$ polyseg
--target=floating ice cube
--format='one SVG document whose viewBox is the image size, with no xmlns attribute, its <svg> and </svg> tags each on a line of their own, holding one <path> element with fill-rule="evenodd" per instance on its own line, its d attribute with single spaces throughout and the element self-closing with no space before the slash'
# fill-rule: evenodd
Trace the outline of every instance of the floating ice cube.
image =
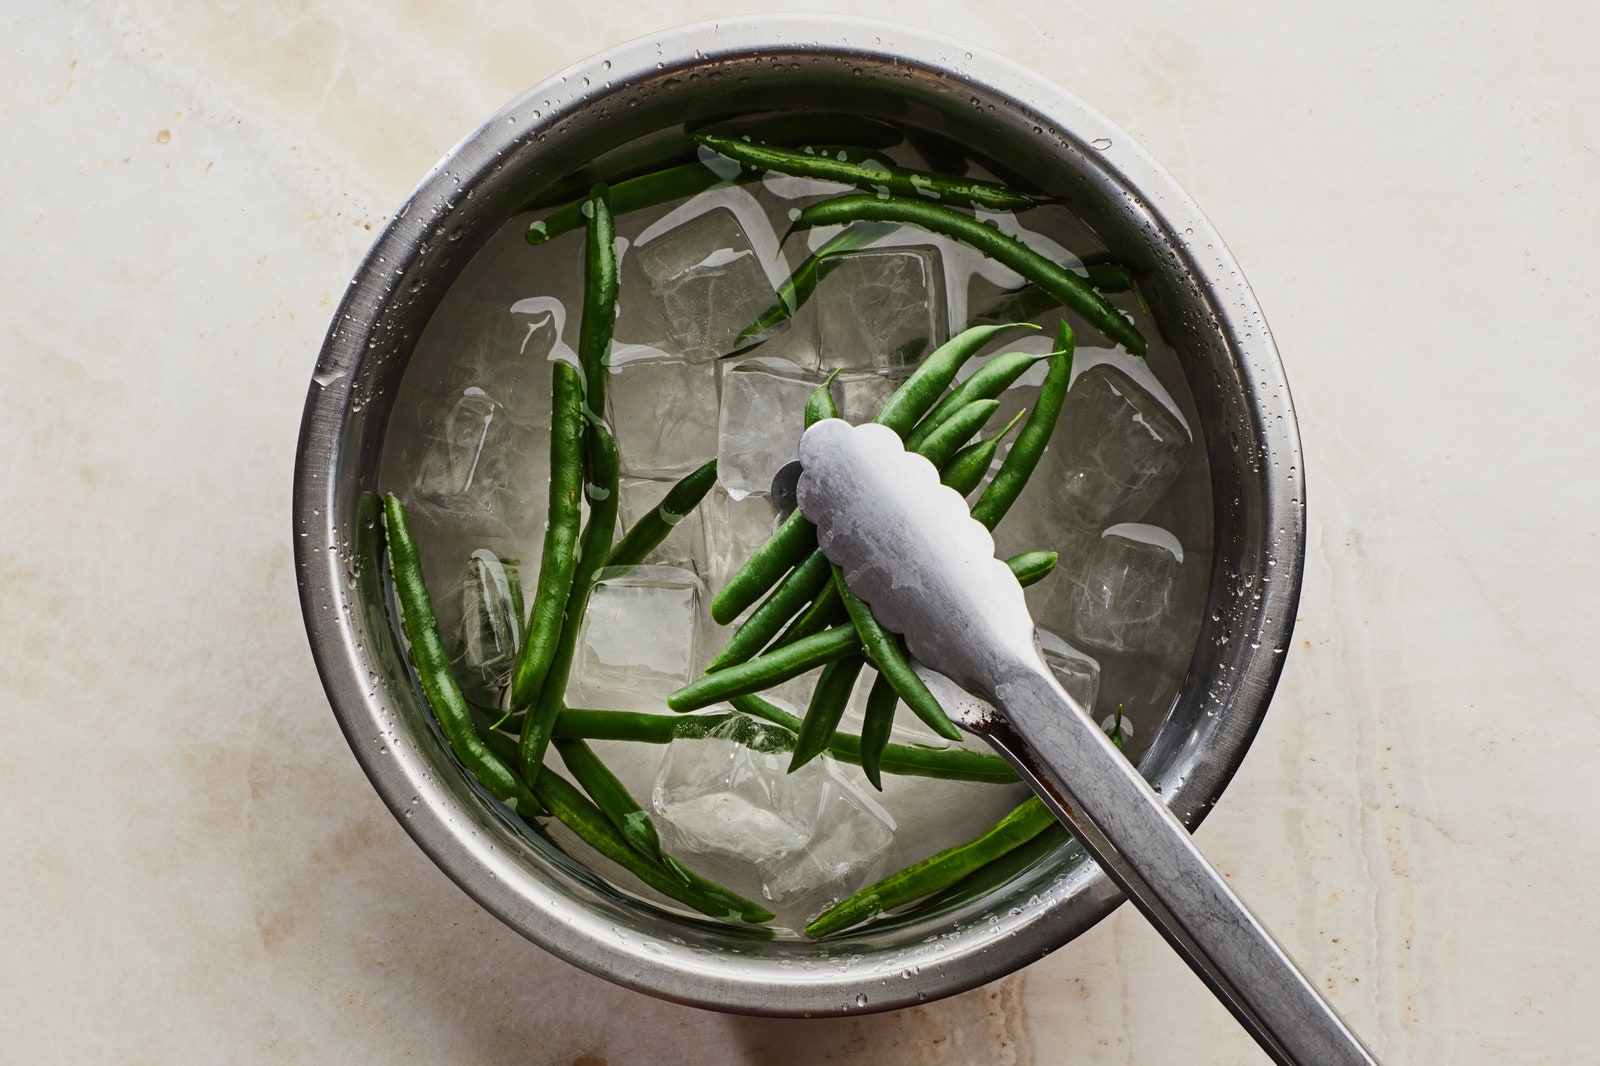
<svg viewBox="0 0 1600 1066">
<path fill-rule="evenodd" d="M 830 756 L 822 756 L 789 774 L 793 734 L 739 715 L 703 738 L 677 740 L 668 745 L 652 795 L 653 807 L 661 817 L 664 842 L 671 853 L 716 856 L 728 861 L 722 866 L 734 882 L 756 880 L 764 897 L 787 909 L 814 912 L 858 889 L 883 869 L 893 842 L 894 820 L 842 774 Z"/>
<path fill-rule="evenodd" d="M 1050 451 L 1051 513 L 1094 530 L 1103 528 L 1109 521 L 1137 519 L 1177 476 L 1191 439 L 1188 430 L 1170 402 L 1157 394 L 1160 385 L 1130 358 L 1122 367 L 1108 360 L 1092 365 L 1078 373 L 1068 393 Z"/>
<path fill-rule="evenodd" d="M 801 851 L 760 863 L 763 895 L 774 903 L 813 915 L 854 893 L 884 874 L 894 845 L 895 823 L 892 817 L 864 791 L 856 787 L 829 755 L 822 755 L 792 776 L 804 775 L 814 765 L 818 770 L 811 775 L 821 792 L 816 830 Z"/>
<path fill-rule="evenodd" d="M 713 488 L 701 505 L 705 544 L 705 553 L 710 589 L 713 595 L 720 591 L 730 577 L 773 533 L 777 520 L 777 512 L 770 498 L 763 496 L 752 496 L 736 501 L 718 485 Z"/>
<path fill-rule="evenodd" d="M 702 523 L 687 517 L 677 524 L 643 562 L 699 571 L 704 553 Z M 620 485 L 619 512 L 620 522 L 619 537 L 629 531 L 641 520 L 651 514 L 678 482 L 674 479 L 622 478 Z"/>
<path fill-rule="evenodd" d="M 461 590 L 462 607 L 461 652 L 458 669 L 463 681 L 482 694 L 504 684 L 509 677 L 520 645 L 523 622 L 523 600 L 519 566 L 505 561 L 490 549 L 477 549 L 469 558 Z"/>
<path fill-rule="evenodd" d="M 622 472 L 628 476 L 664 479 L 675 478 L 694 470 L 716 455 L 717 441 L 715 366 L 668 358 L 653 349 L 643 348 L 629 351 L 623 359 L 615 355 L 608 390 L 609 416 L 620 454 Z"/>
<path fill-rule="evenodd" d="M 938 251 L 930 247 L 896 247 L 845 253 L 824 260 L 812 302 L 815 309 L 822 369 L 871 370 L 890 373 L 908 371 L 944 339 L 943 274 Z"/>
<path fill-rule="evenodd" d="M 423 404 L 420 427 L 426 443 L 409 500 L 440 515 L 447 515 L 473 528 L 501 531 L 520 528 L 531 520 L 535 499 L 529 485 L 548 485 L 548 433 L 511 418 L 505 407 L 475 385 L 454 396 Z M 543 470 L 541 480 L 531 481 L 523 475 Z"/>
<path fill-rule="evenodd" d="M 1095 659 L 1080 651 L 1058 636 L 1044 629 L 1038 629 L 1037 634 L 1046 662 L 1063 688 L 1082 706 L 1093 712 L 1099 687 L 1100 665 Z"/>
<path fill-rule="evenodd" d="M 661 710 L 668 694 L 692 680 L 701 666 L 700 644 L 702 584 L 693 572 L 675 567 L 644 565 L 602 569 L 595 585 L 580 629 L 576 659 L 567 696 L 570 705 L 626 710 Z"/>
<path fill-rule="evenodd" d="M 714 207 L 644 241 L 634 249 L 637 264 L 658 304 L 668 327 L 687 359 L 698 361 L 709 360 L 732 350 L 739 335 L 777 301 L 773 285 L 738 217 L 726 207 Z"/>
<path fill-rule="evenodd" d="M 769 493 L 773 477 L 784 465 L 798 457 L 798 442 L 805 428 L 804 407 L 819 382 L 802 376 L 798 369 L 773 359 L 745 363 L 727 370 L 723 373 L 718 442 L 718 482 L 735 501 L 755 493 Z"/>
<path fill-rule="evenodd" d="M 1088 647 L 1107 652 L 1150 653 L 1169 660 L 1185 653 L 1178 645 L 1190 638 L 1179 583 L 1184 558 L 1181 544 L 1167 531 L 1150 525 L 1124 524 L 1108 528 L 1082 557 L 1081 563 L 1065 570 L 1068 581 L 1073 587 L 1068 615 L 1074 637 Z"/>
<path fill-rule="evenodd" d="M 831 391 L 840 417 L 853 424 L 861 424 L 872 421 L 884 404 L 903 380 L 876 372 L 853 372 L 839 374 L 833 381 Z"/>
</svg>

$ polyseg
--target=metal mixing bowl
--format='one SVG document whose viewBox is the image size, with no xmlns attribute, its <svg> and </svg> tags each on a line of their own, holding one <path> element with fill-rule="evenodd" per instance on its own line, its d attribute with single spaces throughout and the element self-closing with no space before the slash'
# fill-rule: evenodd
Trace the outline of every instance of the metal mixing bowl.
<svg viewBox="0 0 1600 1066">
<path fill-rule="evenodd" d="M 1070 198 L 1075 210 L 1138 275 L 1154 321 L 1177 352 L 1199 411 L 1212 477 L 1215 549 L 1209 596 L 1194 657 L 1173 708 L 1140 763 L 1188 826 L 1197 825 L 1236 770 L 1264 715 L 1287 649 L 1301 581 L 1304 547 L 1303 488 L 1296 425 L 1278 357 L 1255 300 L 1219 238 L 1183 190 L 1123 132 L 1068 93 L 1004 59 L 923 31 L 860 20 L 785 16 L 692 26 L 618 47 L 545 81 L 492 117 L 441 160 L 381 234 L 347 290 L 320 355 L 303 419 L 294 494 L 295 544 L 303 610 L 314 655 L 337 719 L 374 786 L 421 848 L 478 902 L 536 943 L 598 975 L 671 1000 L 728 1011 L 794 1016 L 892 1008 L 956 993 L 1020 968 L 1085 931 L 1117 906 L 1119 892 L 1070 844 L 1022 853 L 998 876 L 896 922 L 820 943 L 762 940 L 719 924 L 683 917 L 622 894 L 540 839 L 529 842 L 453 763 L 406 673 L 386 609 L 371 505 L 388 411 L 418 336 L 448 285 L 477 248 L 534 193 L 608 149 L 695 117 L 805 106 L 857 112 L 939 132 Z"/>
</svg>

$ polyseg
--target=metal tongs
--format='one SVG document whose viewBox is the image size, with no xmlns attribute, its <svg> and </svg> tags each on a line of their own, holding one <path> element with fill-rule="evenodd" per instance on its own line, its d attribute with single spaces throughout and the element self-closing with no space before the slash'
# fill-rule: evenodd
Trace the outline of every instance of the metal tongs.
<svg viewBox="0 0 1600 1066">
<path fill-rule="evenodd" d="M 989 742 L 1009 762 L 1276 1063 L 1310 1066 L 1377 1062 L 1372 1055 L 1202 855 L 1183 826 L 1080 705 L 1061 688 L 1042 658 L 1020 584 L 996 554 L 990 531 L 970 517 L 964 498 L 941 483 L 933 464 L 904 449 L 897 433 L 884 426 L 827 419 L 812 426 L 801 439 L 798 507 L 817 528 L 820 547 L 883 626 L 903 635 L 914 657 L 999 709 L 947 708 L 960 726 Z"/>
</svg>

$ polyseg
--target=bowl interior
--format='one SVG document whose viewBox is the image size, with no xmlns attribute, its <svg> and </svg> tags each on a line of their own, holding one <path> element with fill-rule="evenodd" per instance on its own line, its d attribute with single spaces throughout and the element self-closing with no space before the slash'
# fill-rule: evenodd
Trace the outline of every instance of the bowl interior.
<svg viewBox="0 0 1600 1066">
<path fill-rule="evenodd" d="M 1074 210 L 1137 275 L 1156 326 L 1177 354 L 1197 409 L 1211 472 L 1214 552 L 1209 596 L 1193 661 L 1174 705 L 1140 765 L 1191 828 L 1215 802 L 1259 725 L 1287 648 L 1303 553 L 1298 448 L 1286 386 L 1258 308 L 1215 234 L 1180 189 L 1121 132 L 1067 94 L 1006 62 L 916 31 L 839 20 L 828 28 L 778 19 L 700 27 L 615 49 L 521 96 L 453 150 L 396 215 L 357 274 L 329 334 L 310 393 L 301 440 L 295 504 L 302 595 L 314 652 L 341 726 L 381 795 L 433 859 L 491 911 L 545 947 L 604 976 L 672 999 L 729 1010 L 784 1014 L 895 1007 L 969 988 L 1026 963 L 1084 931 L 1114 906 L 1119 895 L 1063 834 L 1043 836 L 984 878 L 898 919 L 820 943 L 779 941 L 667 911 L 621 894 L 543 839 L 527 840 L 505 811 L 454 765 L 407 674 L 386 606 L 372 501 L 386 420 L 412 348 L 444 292 L 476 250 L 529 200 L 562 180 L 608 169 L 607 157 L 661 130 L 751 113 L 796 108 L 861 114 L 969 145 L 1015 182 L 1069 197 Z"/>
</svg>

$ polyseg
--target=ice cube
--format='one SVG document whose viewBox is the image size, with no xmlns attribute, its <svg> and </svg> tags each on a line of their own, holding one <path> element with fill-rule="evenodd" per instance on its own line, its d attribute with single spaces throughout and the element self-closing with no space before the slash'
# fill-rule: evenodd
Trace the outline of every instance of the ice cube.
<svg viewBox="0 0 1600 1066">
<path fill-rule="evenodd" d="M 732 351 L 740 334 L 777 301 L 774 288 L 738 218 L 727 207 L 714 207 L 637 246 L 634 251 L 640 271 L 657 302 L 668 327 L 685 357 L 694 361 L 709 360 Z"/>
<path fill-rule="evenodd" d="M 627 476 L 665 479 L 676 478 L 695 469 L 717 455 L 717 430 L 715 366 L 666 357 L 654 349 L 642 348 L 626 352 L 624 359 L 615 354 L 608 392 L 609 416 L 621 459 L 621 469 Z"/>
<path fill-rule="evenodd" d="M 458 671 L 464 683 L 481 695 L 489 694 L 508 680 L 520 645 L 524 606 L 519 566 L 513 562 L 507 562 L 490 549 L 480 548 L 470 555 L 461 589 L 462 610 L 461 647 Z"/>
<path fill-rule="evenodd" d="M 1093 711 L 1100 682 L 1100 665 L 1094 658 L 1079 650 L 1052 632 L 1041 628 L 1037 634 L 1046 662 L 1065 691 L 1086 709 Z"/>
<path fill-rule="evenodd" d="M 1050 451 L 1050 469 L 1044 472 L 1052 488 L 1050 510 L 1053 516 L 1092 529 L 1102 529 L 1111 521 L 1137 519 L 1177 476 L 1190 440 L 1189 431 L 1171 404 L 1159 395 L 1160 385 L 1130 358 L 1122 367 L 1109 360 L 1084 368 L 1076 377 L 1067 396 Z"/>
<path fill-rule="evenodd" d="M 812 916 L 855 892 L 884 874 L 895 842 L 895 820 L 863 790 L 854 785 L 832 758 L 823 754 L 794 775 L 809 773 L 821 793 L 816 829 L 802 850 L 760 862 L 763 896 L 774 903 Z"/>
<path fill-rule="evenodd" d="M 701 505 L 707 567 L 710 590 L 713 595 L 720 591 L 730 578 L 743 564 L 772 534 L 777 523 L 778 514 L 770 498 L 763 496 L 750 496 L 737 501 L 719 486 L 715 486 Z"/>
<path fill-rule="evenodd" d="M 675 567 L 643 565 L 602 569 L 593 589 L 579 634 L 577 654 L 567 696 L 569 705 L 645 711 L 662 710 L 667 695 L 692 680 L 701 667 L 701 604 L 705 588 L 693 572 Z"/>
<path fill-rule="evenodd" d="M 655 549 L 646 556 L 643 562 L 677 567 L 698 572 L 704 555 L 702 523 L 696 520 L 681 520 Z M 631 529 L 641 520 L 651 514 L 677 483 L 676 479 L 625 478 L 621 478 L 619 505 L 621 527 L 619 537 Z"/>
<path fill-rule="evenodd" d="M 750 494 L 769 493 L 773 477 L 784 465 L 798 457 L 798 442 L 805 428 L 804 408 L 820 380 L 808 378 L 792 365 L 775 360 L 757 360 L 727 369 L 723 374 L 718 439 L 718 481 L 733 500 L 741 500 Z"/>
<path fill-rule="evenodd" d="M 1186 655 L 1188 650 L 1177 646 L 1191 637 L 1180 595 L 1183 547 L 1169 531 L 1150 525 L 1123 524 L 1110 527 L 1094 542 L 1077 565 L 1069 565 L 1065 575 L 1070 586 L 1068 619 L 1074 637 L 1084 645 L 1101 651 L 1155 654 L 1166 660 Z"/>
<path fill-rule="evenodd" d="M 715 856 L 727 860 L 720 871 L 734 883 L 757 881 L 762 896 L 790 912 L 814 913 L 861 887 L 882 871 L 894 842 L 894 821 L 879 805 L 849 781 L 831 757 L 823 755 L 789 774 L 793 734 L 739 715 L 702 738 L 674 740 L 668 747 L 652 794 L 652 805 L 661 818 L 664 843 L 670 853 Z"/>
<path fill-rule="evenodd" d="M 930 247 L 893 247 L 845 253 L 824 260 L 812 302 L 815 309 L 821 366 L 825 370 L 874 370 L 888 373 L 907 372 L 944 339 L 945 317 L 939 251 Z"/>
<path fill-rule="evenodd" d="M 409 499 L 420 507 L 451 517 L 475 529 L 498 531 L 516 530 L 530 522 L 536 500 L 528 485 L 548 485 L 548 433 L 511 417 L 504 406 L 474 385 L 456 395 L 425 403 L 421 411 L 421 433 L 426 442 Z M 531 482 L 526 475 L 538 476 Z"/>
<path fill-rule="evenodd" d="M 901 383 L 901 379 L 877 372 L 841 373 L 834 379 L 831 390 L 839 416 L 850 423 L 858 425 L 872 421 L 883 405 Z"/>
<path fill-rule="evenodd" d="M 787 774 L 791 753 L 769 739 L 774 728 L 739 715 L 704 737 L 675 740 L 667 746 L 652 795 L 653 807 L 664 821 L 663 830 L 668 851 L 720 855 L 754 864 L 780 858 L 805 846 L 815 831 L 820 810 L 813 773 Z"/>
</svg>

